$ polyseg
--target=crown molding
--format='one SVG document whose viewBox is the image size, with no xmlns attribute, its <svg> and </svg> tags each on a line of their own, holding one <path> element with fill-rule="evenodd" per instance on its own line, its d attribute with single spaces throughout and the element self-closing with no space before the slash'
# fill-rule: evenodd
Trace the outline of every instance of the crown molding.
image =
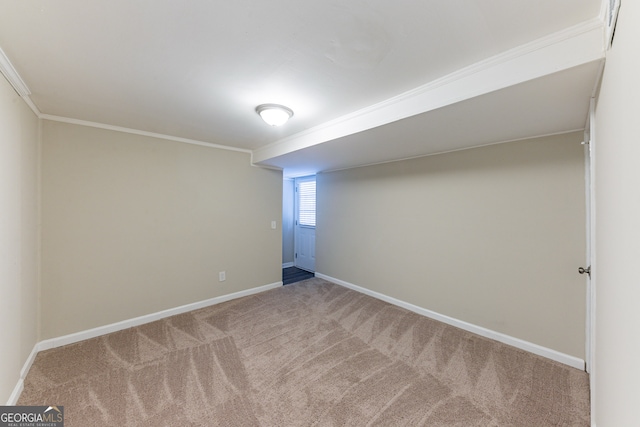
<svg viewBox="0 0 640 427">
<path fill-rule="evenodd" d="M 39 119 L 42 118 L 42 114 L 38 107 L 35 105 L 29 96 L 22 96 L 23 101 L 30 107 L 33 112 Z"/>
<path fill-rule="evenodd" d="M 94 122 L 47 114 L 40 114 L 39 118 L 46 120 L 77 125 L 131 134 L 178 142 L 214 148 L 251 154 L 252 150 L 234 147 L 174 136 L 151 132 L 136 129 Z"/>
<path fill-rule="evenodd" d="M 18 73 L 13 66 L 11 62 L 2 49 L 0 47 L 0 71 L 5 77 L 16 91 L 21 97 L 28 97 L 31 93 L 29 89 Z"/>
<path fill-rule="evenodd" d="M 25 102 L 39 119 L 54 121 L 85 126 L 150 137 L 201 146 L 245 153 L 252 154 L 252 150 L 228 146 L 212 143 L 156 133 L 123 127 L 110 125 L 94 122 L 47 114 L 43 114 L 30 98 L 31 92 L 2 49 L 0 47 L 0 71 L 18 94 Z"/>
</svg>

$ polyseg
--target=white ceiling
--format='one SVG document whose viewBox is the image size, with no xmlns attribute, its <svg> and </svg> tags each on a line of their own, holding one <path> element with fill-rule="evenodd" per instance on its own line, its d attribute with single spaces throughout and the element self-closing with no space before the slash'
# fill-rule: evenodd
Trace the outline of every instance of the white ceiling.
<svg viewBox="0 0 640 427">
<path fill-rule="evenodd" d="M 249 150 L 257 164 L 283 168 L 289 176 L 362 165 L 523 138 L 580 129 L 585 123 L 590 98 L 604 54 L 603 0 L 452 0 L 444 1 L 326 0 L 318 3 L 295 0 L 174 1 L 170 0 L 115 1 L 111 0 L 0 0 L 0 47 L 31 92 L 26 97 L 44 118 L 96 123 Z M 280 129 L 266 126 L 253 111 L 263 103 L 282 103 L 296 111 L 291 121 Z"/>
</svg>

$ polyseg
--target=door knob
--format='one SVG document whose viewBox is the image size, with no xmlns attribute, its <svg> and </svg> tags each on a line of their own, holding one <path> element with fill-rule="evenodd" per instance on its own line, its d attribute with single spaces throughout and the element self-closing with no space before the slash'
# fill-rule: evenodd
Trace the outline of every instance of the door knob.
<svg viewBox="0 0 640 427">
<path fill-rule="evenodd" d="M 586 268 L 580 267 L 578 268 L 578 272 L 581 274 L 585 274 L 585 273 L 589 275 L 590 278 L 591 276 L 591 267 L 589 266 Z"/>
</svg>

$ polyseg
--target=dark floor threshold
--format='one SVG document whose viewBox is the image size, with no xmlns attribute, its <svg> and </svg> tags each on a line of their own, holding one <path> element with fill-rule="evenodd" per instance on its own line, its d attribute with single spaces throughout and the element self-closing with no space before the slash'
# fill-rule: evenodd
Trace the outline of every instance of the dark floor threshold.
<svg viewBox="0 0 640 427">
<path fill-rule="evenodd" d="M 315 277 L 314 273 L 306 271 L 296 267 L 289 267 L 287 268 L 283 268 L 283 274 L 282 272 L 283 281 L 283 285 L 286 285 L 299 282 L 305 280 Z"/>
</svg>

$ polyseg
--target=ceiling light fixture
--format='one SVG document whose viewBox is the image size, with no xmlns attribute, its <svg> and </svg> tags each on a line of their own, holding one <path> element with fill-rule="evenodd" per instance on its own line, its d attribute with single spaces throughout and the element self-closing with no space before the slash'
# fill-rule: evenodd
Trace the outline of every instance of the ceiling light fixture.
<svg viewBox="0 0 640 427">
<path fill-rule="evenodd" d="M 266 123 L 272 126 L 280 126 L 287 122 L 293 115 L 293 111 L 290 109 L 284 106 L 276 104 L 263 104 L 256 107 L 256 111 Z"/>
</svg>

